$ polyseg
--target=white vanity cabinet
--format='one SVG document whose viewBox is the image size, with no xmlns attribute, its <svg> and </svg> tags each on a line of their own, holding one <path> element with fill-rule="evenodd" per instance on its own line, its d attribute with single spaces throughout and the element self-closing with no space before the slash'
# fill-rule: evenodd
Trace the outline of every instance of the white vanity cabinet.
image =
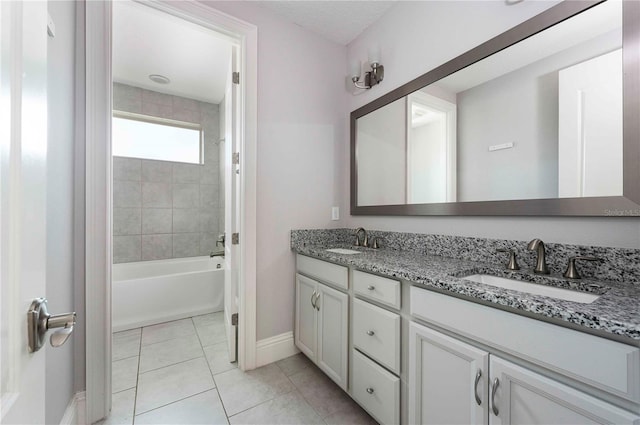
<svg viewBox="0 0 640 425">
<path fill-rule="evenodd" d="M 348 302 L 349 298 L 347 294 L 309 277 L 296 273 L 296 282 L 295 324 L 294 341 L 297 347 L 315 363 L 322 370 L 343 389 L 347 391 L 348 363 Z M 334 271 L 338 270 L 330 267 L 347 268 L 325 262 L 320 268 L 328 267 Z M 312 259 L 307 260 L 320 261 Z"/>
<path fill-rule="evenodd" d="M 611 395 L 636 402 L 639 377 L 638 348 L 622 344 L 429 291 L 412 287 L 411 292 L 411 312 L 412 316 L 453 333 L 454 337 L 412 321 L 409 328 L 409 424 L 467 423 L 472 424 L 594 424 L 599 423 L 640 424 L 640 416 L 563 383 L 568 378 L 586 383 Z M 543 367 L 559 379 L 553 379 L 488 352 L 496 347 L 501 352 Z M 464 342 L 454 335 L 466 338 L 470 343 Z M 474 346 L 475 341 L 488 350 Z"/>
</svg>

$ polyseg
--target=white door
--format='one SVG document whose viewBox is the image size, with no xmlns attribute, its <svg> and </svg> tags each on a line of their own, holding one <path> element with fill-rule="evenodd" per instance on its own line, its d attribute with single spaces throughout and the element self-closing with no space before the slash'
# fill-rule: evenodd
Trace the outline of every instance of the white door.
<svg viewBox="0 0 640 425">
<path fill-rule="evenodd" d="M 28 353 L 26 314 L 33 299 L 45 296 L 46 234 L 45 212 L 46 196 L 47 118 L 47 2 L 4 2 L 0 3 L 0 41 L 1 45 L 0 72 L 0 253 L 0 324 L 1 328 L 0 351 L 1 386 L 0 411 L 0 424 L 42 424 L 45 420 L 44 378 L 46 347 L 35 353 Z"/>
<path fill-rule="evenodd" d="M 632 414 L 600 400 L 507 361 L 492 355 L 490 362 L 492 393 L 495 387 L 495 396 L 491 396 L 490 424 L 538 424 L 542 425 L 567 424 L 637 424 L 640 420 L 640 416 Z"/>
<path fill-rule="evenodd" d="M 224 308 L 225 324 L 227 337 L 229 358 L 234 363 L 237 359 L 237 325 L 233 324 L 232 317 L 238 313 L 238 292 L 240 269 L 240 252 L 239 245 L 233 243 L 233 233 L 240 233 L 240 187 L 239 182 L 240 164 L 235 163 L 234 158 L 239 152 L 239 133 L 241 126 L 239 118 L 240 99 L 239 92 L 239 84 L 233 83 L 233 74 L 239 70 L 239 54 L 237 46 L 232 46 L 232 58 L 225 96 L 225 173 L 224 177 L 225 187 L 225 280 Z"/>
<path fill-rule="evenodd" d="M 322 284 L 318 284 L 317 289 L 318 295 L 315 302 L 318 322 L 317 365 L 342 388 L 346 390 L 347 386 L 348 326 L 348 295 Z"/>
<path fill-rule="evenodd" d="M 481 350 L 436 331 L 412 322 L 409 331 L 409 423 L 416 424 L 488 424 L 488 370 L 489 354 Z"/>
<path fill-rule="evenodd" d="M 317 283 L 313 280 L 296 273 L 296 290 L 295 313 L 295 331 L 294 342 L 299 349 L 314 362 L 316 361 L 317 333 L 317 314 L 315 306 L 315 299 L 317 296 Z"/>
<path fill-rule="evenodd" d="M 623 108 L 622 89 L 622 50 L 616 50 L 559 71 L 559 197 L 621 196 L 623 188 L 622 161 L 623 150 L 622 137 Z"/>
</svg>

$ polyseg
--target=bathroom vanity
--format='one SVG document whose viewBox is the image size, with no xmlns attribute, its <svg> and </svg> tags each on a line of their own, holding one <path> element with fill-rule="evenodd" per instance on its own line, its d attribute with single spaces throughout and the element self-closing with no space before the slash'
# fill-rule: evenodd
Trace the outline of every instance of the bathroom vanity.
<svg viewBox="0 0 640 425">
<path fill-rule="evenodd" d="M 474 423 L 478 424 L 537 423 L 640 423 L 640 282 L 605 280 L 591 276 L 577 281 L 561 278 L 552 254 L 568 256 L 575 247 L 554 247 L 549 257 L 553 274 L 542 277 L 531 272 L 531 258 L 521 258 L 522 271 L 509 271 L 500 263 L 428 254 L 429 247 L 419 247 L 411 236 L 404 240 L 404 250 L 394 249 L 403 244 L 402 234 L 385 233 L 383 238 L 393 246 L 376 250 L 351 246 L 351 230 L 339 229 L 332 231 L 292 231 L 292 249 L 297 252 L 295 344 L 380 423 Z M 476 274 L 495 276 L 591 295 L 576 302 L 507 289 L 465 279 Z M 440 238 L 442 252 L 461 242 L 469 252 L 489 251 L 491 244 L 509 244 L 517 250 L 517 242 L 422 235 L 426 238 Z M 589 269 L 584 276 L 606 273 L 605 269 Z M 614 248 L 604 256 L 630 255 Z M 527 257 L 526 244 L 522 243 L 521 257 Z M 474 240 L 475 250 L 469 250 L 469 242 Z M 629 278 L 637 271 L 626 271 Z"/>
</svg>

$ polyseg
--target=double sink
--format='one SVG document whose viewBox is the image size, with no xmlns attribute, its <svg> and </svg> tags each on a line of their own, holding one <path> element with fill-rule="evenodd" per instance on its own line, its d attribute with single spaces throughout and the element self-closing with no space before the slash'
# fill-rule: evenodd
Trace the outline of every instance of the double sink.
<svg viewBox="0 0 640 425">
<path fill-rule="evenodd" d="M 580 291 L 562 288 L 553 285 L 555 279 L 547 279 L 546 284 L 542 283 L 535 283 L 517 279 L 501 277 L 483 273 L 475 273 L 456 277 L 474 282 L 533 295 L 540 295 L 552 298 L 584 304 L 590 304 L 597 300 L 601 294 Z M 340 248 L 325 249 L 328 252 L 346 255 L 352 255 L 361 253 L 362 251 Z"/>
</svg>

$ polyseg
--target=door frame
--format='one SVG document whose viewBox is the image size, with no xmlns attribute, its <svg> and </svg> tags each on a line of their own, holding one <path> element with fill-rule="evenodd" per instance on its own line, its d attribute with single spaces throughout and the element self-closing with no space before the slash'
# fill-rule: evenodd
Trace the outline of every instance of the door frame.
<svg viewBox="0 0 640 425">
<path fill-rule="evenodd" d="M 112 24 L 111 1 L 86 2 L 85 17 L 85 133 L 85 224 L 85 244 L 86 384 L 86 417 L 89 424 L 108 416 L 111 406 L 111 279 L 112 245 L 111 200 L 112 182 L 110 128 L 112 103 L 111 48 Z M 170 2 L 153 0 L 144 3 L 159 10 L 225 34 L 238 41 L 241 48 L 241 60 L 240 99 L 243 104 L 242 131 L 239 141 L 242 172 L 240 176 L 241 212 L 239 301 L 238 364 L 241 371 L 256 368 L 256 238 L 257 104 L 257 27 L 206 5 L 194 2 Z"/>
</svg>

